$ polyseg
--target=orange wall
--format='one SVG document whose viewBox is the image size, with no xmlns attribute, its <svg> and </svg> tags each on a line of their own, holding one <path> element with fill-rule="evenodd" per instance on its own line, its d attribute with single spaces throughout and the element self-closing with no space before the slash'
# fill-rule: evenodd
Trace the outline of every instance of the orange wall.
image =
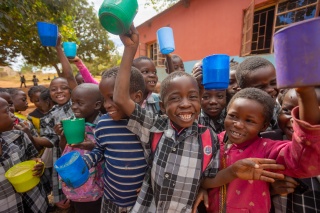
<svg viewBox="0 0 320 213">
<path fill-rule="evenodd" d="M 190 0 L 190 4 L 189 7 L 184 7 L 183 4 L 179 3 L 178 4 L 138 26 L 138 30 L 140 34 L 140 42 L 144 44 L 156 41 L 156 32 L 160 27 L 169 26 L 173 29 L 175 40 L 175 45 L 176 49 L 174 53 L 180 55 L 184 61 L 198 60 L 208 55 L 220 53 L 224 53 L 232 56 L 240 54 L 243 12 L 243 10 L 247 8 L 251 1 L 252 0 Z M 255 3 L 258 4 L 267 0 L 256 0 Z M 138 50 L 136 57 L 140 56 Z"/>
</svg>

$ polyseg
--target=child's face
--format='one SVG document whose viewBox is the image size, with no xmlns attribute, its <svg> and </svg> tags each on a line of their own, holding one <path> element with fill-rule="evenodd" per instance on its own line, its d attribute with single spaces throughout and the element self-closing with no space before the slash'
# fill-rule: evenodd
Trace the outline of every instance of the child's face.
<svg viewBox="0 0 320 213">
<path fill-rule="evenodd" d="M 238 98 L 233 101 L 229 107 L 226 118 L 224 123 L 227 135 L 230 143 L 240 144 L 253 139 L 257 137 L 260 132 L 267 128 L 267 125 L 265 121 L 264 110 L 262 105 L 256 101 L 248 99 L 242 98 Z"/>
<path fill-rule="evenodd" d="M 70 100 L 71 95 L 70 93 L 70 89 L 67 80 L 59 78 L 57 78 L 52 81 L 49 88 L 50 92 L 50 95 L 53 101 L 57 103 L 60 106 L 64 105 L 66 103 Z"/>
<path fill-rule="evenodd" d="M 298 99 L 296 93 L 294 89 L 290 89 L 285 95 L 283 98 L 283 100 L 280 112 L 278 116 L 278 124 L 280 128 L 284 133 L 289 141 L 290 139 L 291 141 L 293 132 L 292 119 L 291 112 L 294 107 L 298 106 Z"/>
<path fill-rule="evenodd" d="M 93 122 L 95 118 L 100 107 L 100 104 L 95 100 L 96 95 L 92 94 L 89 92 L 84 88 L 80 88 L 76 87 L 72 92 L 71 96 L 72 104 L 72 110 L 76 118 L 84 118 L 88 122 Z"/>
<path fill-rule="evenodd" d="M 33 94 L 30 99 L 31 102 L 34 103 L 34 104 L 38 109 L 42 111 L 41 109 L 40 102 L 40 96 L 41 92 L 37 92 Z"/>
<path fill-rule="evenodd" d="M 81 83 L 85 83 L 82 75 L 77 75 L 75 79 L 78 85 L 83 84 Z"/>
<path fill-rule="evenodd" d="M 139 69 L 144 79 L 146 87 L 146 90 L 149 92 L 153 92 L 155 89 L 156 85 L 158 81 L 157 71 L 155 66 L 154 63 L 148 60 L 142 60 L 137 63 L 136 64 L 137 69 Z"/>
<path fill-rule="evenodd" d="M 171 80 L 170 84 L 167 89 L 168 93 L 164 97 L 163 102 L 160 102 L 161 108 L 173 123 L 175 127 L 179 130 L 183 128 L 190 127 L 194 121 L 198 116 L 200 112 L 200 102 L 199 91 L 197 83 L 190 77 L 186 76 L 178 77 Z"/>
<path fill-rule="evenodd" d="M 40 111 L 44 112 L 42 113 L 47 113 L 52 107 L 51 103 L 50 105 L 50 100 L 44 101 L 46 100 L 42 100 L 40 97 L 39 102 L 39 107 Z"/>
<path fill-rule="evenodd" d="M 275 70 L 273 66 L 267 66 L 258 69 L 251 73 L 247 76 L 247 87 L 252 87 L 257 88 L 263 90 L 269 94 L 273 99 L 276 99 L 279 92 L 277 88 L 276 79 L 276 75 Z"/>
<path fill-rule="evenodd" d="M 23 111 L 27 110 L 28 106 L 27 98 L 26 93 L 20 90 L 21 91 L 18 91 L 16 95 L 13 97 L 12 98 L 13 103 L 15 107 L 15 111 Z"/>
<path fill-rule="evenodd" d="M 228 97 L 230 100 L 233 96 L 237 91 L 238 86 L 235 75 L 236 71 L 237 70 L 230 70 L 229 79 L 229 83 L 227 91 Z"/>
<path fill-rule="evenodd" d="M 181 59 L 182 58 L 177 57 L 173 57 L 175 58 L 172 58 L 172 62 L 174 70 L 175 71 L 182 71 L 184 72 L 185 70 L 183 62 Z"/>
<path fill-rule="evenodd" d="M 10 94 L 6 92 L 2 92 L 4 93 L 0 93 L 0 98 L 2 98 L 7 101 L 7 102 L 9 106 L 10 111 L 13 113 L 15 112 L 15 108 Z"/>
<path fill-rule="evenodd" d="M 226 90 L 205 90 L 202 97 L 201 106 L 202 110 L 211 118 L 217 118 L 225 107 L 226 105 Z"/>
<path fill-rule="evenodd" d="M 115 82 L 115 78 L 111 77 L 112 78 L 106 78 L 101 80 L 99 85 L 99 89 L 104 98 L 104 107 L 111 118 L 116 121 L 126 117 L 125 113 L 114 103 L 113 98 L 113 94 Z"/>
<path fill-rule="evenodd" d="M 15 119 L 16 119 L 14 115 L 10 110 L 9 105 L 6 100 L 5 100 L 2 98 L 0 98 L 0 121 L 1 119 L 0 126 L 0 132 L 8 131 L 12 130 L 12 129 L 14 125 Z"/>
</svg>

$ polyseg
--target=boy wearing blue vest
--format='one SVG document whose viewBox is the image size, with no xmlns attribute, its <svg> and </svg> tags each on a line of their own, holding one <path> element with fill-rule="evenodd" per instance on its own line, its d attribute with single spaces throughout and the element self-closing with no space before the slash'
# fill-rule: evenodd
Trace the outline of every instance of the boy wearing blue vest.
<svg viewBox="0 0 320 213">
<path fill-rule="evenodd" d="M 136 203 L 131 212 L 138 213 L 161 212 L 191 212 L 201 181 L 202 177 L 216 177 L 212 180 L 217 187 L 234 179 L 235 177 L 266 180 L 265 176 L 269 176 L 270 173 L 265 174 L 253 161 L 248 160 L 237 163 L 218 173 L 219 165 L 219 145 L 215 139 L 215 133 L 205 127 L 198 125 L 196 121 L 200 111 L 200 104 L 199 89 L 196 80 L 190 75 L 184 72 L 175 72 L 171 74 L 162 82 L 160 95 L 161 99 L 160 106 L 162 111 L 166 116 L 159 116 L 149 111 L 147 111 L 130 99 L 129 90 L 129 82 L 131 65 L 139 43 L 139 36 L 137 30 L 131 25 L 131 34 L 119 35 L 125 47 L 120 69 L 115 82 L 114 100 L 117 105 L 126 115 L 130 117 L 127 128 L 137 135 L 140 139 L 141 143 L 149 157 L 150 161 L 150 166 L 147 172 L 140 192 Z M 208 131 L 212 136 L 209 145 L 203 147 L 202 136 Z M 202 169 L 205 157 L 205 155 L 212 155 L 211 159 L 204 170 Z M 162 135 L 158 141 L 153 139 L 153 136 L 158 135 Z M 158 143 L 156 147 L 151 149 L 154 145 L 154 143 Z M 266 163 L 270 162 L 275 163 L 267 160 Z"/>
</svg>

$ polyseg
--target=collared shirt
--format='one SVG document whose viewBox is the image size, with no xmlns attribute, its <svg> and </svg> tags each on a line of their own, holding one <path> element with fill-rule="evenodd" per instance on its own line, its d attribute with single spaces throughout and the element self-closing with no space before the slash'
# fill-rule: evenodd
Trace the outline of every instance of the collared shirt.
<svg viewBox="0 0 320 213">
<path fill-rule="evenodd" d="M 13 131 L 3 132 L 0 136 L 0 144 L 2 148 L 2 153 L 0 156 L 0 210 L 1 213 L 21 213 L 25 212 L 23 202 L 26 208 L 28 208 L 28 212 L 32 211 L 33 212 L 42 213 L 46 212 L 48 205 L 46 194 L 41 184 L 39 184 L 35 187 L 29 191 L 24 193 L 16 193 L 13 187 L 9 181 L 4 177 L 5 172 L 10 169 L 14 165 L 24 161 L 29 160 L 37 156 L 37 151 L 30 140 L 26 134 L 21 131 L 17 130 L 11 130 Z"/>
<path fill-rule="evenodd" d="M 193 203 L 195 199 L 200 185 L 200 181 L 203 176 L 214 177 L 218 171 L 219 165 L 219 144 L 213 144 L 212 151 L 214 157 L 208 165 L 204 173 L 202 171 L 202 167 L 203 153 L 201 144 L 199 138 L 202 133 L 204 133 L 207 127 L 199 127 L 196 121 L 189 127 L 184 130 L 178 135 L 170 124 L 170 120 L 165 116 L 160 117 L 151 112 L 141 108 L 137 103 L 136 107 L 129 120 L 128 128 L 139 137 L 145 152 L 146 157 L 149 158 L 151 153 L 150 146 L 150 141 L 153 132 L 162 132 L 163 134 L 154 153 L 153 159 L 144 179 L 143 184 L 136 203 L 131 212 L 141 213 L 158 212 L 168 212 L 172 213 L 177 212 L 191 212 Z"/>
<path fill-rule="evenodd" d="M 110 213 L 115 212 L 122 207 L 129 209 L 135 204 L 137 197 L 137 191 L 141 186 L 147 168 L 147 164 L 141 144 L 137 136 L 131 132 L 126 128 L 128 121 L 127 119 L 123 119 L 115 121 L 107 114 L 101 117 L 96 128 L 95 135 L 97 145 L 90 153 L 83 156 L 84 160 L 90 168 L 103 159 L 104 161 L 104 202 L 102 203 L 104 211 Z"/>
<path fill-rule="evenodd" d="M 224 109 L 220 114 L 218 119 L 215 121 L 208 116 L 202 109 L 199 118 L 199 124 L 203 125 L 207 127 L 209 127 L 217 134 L 223 131 L 224 131 L 224 121 L 226 114 L 226 110 Z"/>
<path fill-rule="evenodd" d="M 54 128 L 54 126 L 64 119 L 67 119 L 73 116 L 73 113 L 71 107 L 71 101 L 68 101 L 65 105 L 61 106 L 55 105 L 50 111 L 47 115 L 40 119 L 40 133 L 41 137 L 47 138 L 53 145 L 52 151 L 53 161 L 53 166 L 57 159 L 61 157 L 62 152 L 59 146 L 59 142 L 60 140 L 59 136 L 55 133 Z M 53 195 L 55 204 L 56 203 L 61 201 L 65 199 L 65 195 L 63 194 L 61 184 L 58 177 L 58 174 L 55 169 L 53 169 L 52 173 Z"/>
<path fill-rule="evenodd" d="M 149 93 L 148 97 L 145 99 L 141 106 L 143 108 L 156 114 L 161 114 L 159 102 L 160 100 L 159 94 L 153 93 Z"/>
</svg>

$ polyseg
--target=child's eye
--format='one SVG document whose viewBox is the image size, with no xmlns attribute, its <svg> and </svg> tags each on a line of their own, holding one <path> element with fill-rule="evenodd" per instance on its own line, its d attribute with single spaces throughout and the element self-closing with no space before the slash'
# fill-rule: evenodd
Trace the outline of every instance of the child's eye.
<svg viewBox="0 0 320 213">
<path fill-rule="evenodd" d="M 204 100 L 206 100 L 210 97 L 206 96 L 203 96 L 202 99 Z"/>
</svg>

